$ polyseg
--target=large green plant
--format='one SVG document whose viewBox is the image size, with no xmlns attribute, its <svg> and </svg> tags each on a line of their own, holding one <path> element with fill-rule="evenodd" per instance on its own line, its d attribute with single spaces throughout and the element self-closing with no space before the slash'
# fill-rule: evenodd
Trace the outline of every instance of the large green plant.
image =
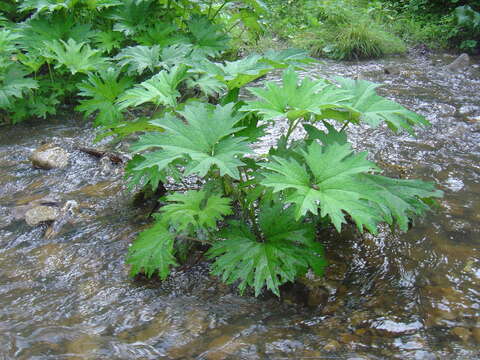
<svg viewBox="0 0 480 360">
<path fill-rule="evenodd" d="M 284 70 L 282 84 L 266 83 L 265 88 L 248 88 L 255 100 L 242 101 L 230 91 L 219 101 L 225 105 L 215 105 L 193 100 L 170 108 L 168 113 L 150 122 L 163 131 L 146 132 L 131 149 L 142 154 L 136 157 L 129 168 L 129 173 L 137 182 L 139 177 L 164 179 L 174 171 L 178 180 L 193 176 L 202 179 L 202 189 L 167 195 L 152 228 L 143 232 L 130 249 L 127 262 L 132 264 L 132 275 L 143 271 L 150 276 L 155 268 L 163 279 L 175 264 L 171 256 L 178 255 L 198 241 L 211 247 L 206 254 L 212 261 L 212 272 L 228 283 L 237 283 L 241 292 L 249 286 L 254 288 L 256 296 L 264 286 L 279 296 L 279 286 L 311 270 L 320 275 L 326 263 L 321 244 L 316 237 L 316 228 L 331 223 L 338 232 L 351 221 L 361 231 L 377 232 L 378 225 L 383 222 L 406 232 L 410 222 L 428 210 L 429 199 L 442 196 L 433 184 L 416 180 L 392 179 L 379 174 L 381 170 L 362 153 L 355 153 L 348 142 L 345 128 L 350 124 L 366 123 L 374 127 L 385 121 L 394 131 L 405 129 L 412 132 L 412 126 L 429 124 L 424 118 L 374 93 L 378 85 L 362 80 L 355 81 L 341 78 L 334 82 L 323 79 L 299 79 L 293 66 Z M 251 150 L 265 132 L 265 123 L 274 124 L 279 121 L 287 122 L 287 130 L 266 155 L 253 154 Z M 248 68 L 260 75 L 266 68 L 259 65 L 268 63 L 266 58 L 259 57 Z M 292 135 L 302 127 L 305 135 L 293 140 Z M 227 85 L 230 78 L 218 76 Z M 236 77 L 249 73 L 244 68 Z"/>
</svg>

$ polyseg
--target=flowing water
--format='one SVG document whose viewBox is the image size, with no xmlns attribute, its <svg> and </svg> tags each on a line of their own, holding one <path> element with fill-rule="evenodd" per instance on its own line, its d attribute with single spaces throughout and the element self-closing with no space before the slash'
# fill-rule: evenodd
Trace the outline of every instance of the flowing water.
<svg viewBox="0 0 480 360">
<path fill-rule="evenodd" d="M 361 63 L 323 63 L 308 70 L 311 76 L 359 76 L 384 84 L 383 93 L 427 117 L 433 126 L 418 132 L 418 136 L 394 135 L 385 128 L 358 127 L 349 131 L 356 150 L 370 150 L 372 156 L 390 175 L 436 181 L 445 194 L 439 210 L 419 220 L 407 234 L 394 234 L 385 229 L 377 236 L 361 235 L 349 230 L 340 236 L 330 233 L 321 235 L 331 265 L 316 291 L 298 287 L 285 289 L 282 301 L 267 295 L 258 299 L 238 296 L 233 290 L 209 276 L 207 264 L 201 261 L 194 265 L 181 267 L 165 282 L 130 279 L 124 261 L 129 244 L 146 224 L 146 214 L 132 205 L 132 195 L 124 191 L 120 166 L 106 163 L 76 149 L 82 145 L 91 146 L 92 128 L 74 119 L 53 120 L 0 128 L 0 359 L 431 359 L 471 359 L 480 357 L 480 140 L 480 75 L 478 66 L 460 73 L 445 72 L 443 65 L 454 59 L 446 55 L 426 57 L 416 56 Z M 26 205 L 41 201 L 64 203 L 73 199 L 78 205 L 76 212 L 62 227 L 49 234 L 45 225 L 30 228 L 20 216 Z M 27 157 L 43 142 L 55 143 L 70 151 L 70 165 L 63 169 L 49 170 L 33 169 Z M 391 68 L 394 75 L 384 74 L 384 66 Z M 272 133 L 281 132 L 280 124 Z"/>
</svg>

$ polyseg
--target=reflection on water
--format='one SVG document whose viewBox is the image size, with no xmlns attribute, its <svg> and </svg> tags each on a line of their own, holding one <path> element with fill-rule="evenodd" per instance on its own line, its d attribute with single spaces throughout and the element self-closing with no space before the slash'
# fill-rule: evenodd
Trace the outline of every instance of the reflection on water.
<svg viewBox="0 0 480 360">
<path fill-rule="evenodd" d="M 123 261 L 129 244 L 145 223 L 142 213 L 131 206 L 131 195 L 122 191 L 121 170 L 103 171 L 98 160 L 77 150 L 77 145 L 90 145 L 92 138 L 89 127 L 72 120 L 54 121 L 0 128 L 0 357 L 8 359 L 258 359 L 302 358 L 383 359 L 471 359 L 480 356 L 480 214 L 480 127 L 480 78 L 477 67 L 462 74 L 446 73 L 441 66 L 452 59 L 445 56 L 427 59 L 415 57 L 349 64 L 324 63 L 307 71 L 310 76 L 359 76 L 385 84 L 384 93 L 427 117 L 433 126 L 419 131 L 417 137 L 391 134 L 387 129 L 351 128 L 350 137 L 358 150 L 368 149 L 389 175 L 435 180 L 445 193 L 440 209 L 415 225 L 407 234 L 392 234 L 386 229 L 376 236 L 346 231 L 342 236 L 326 233 L 321 235 L 331 263 L 319 293 L 286 294 L 283 302 L 268 296 L 260 299 L 240 296 L 208 275 L 208 267 L 204 263 L 177 271 L 164 283 L 131 280 Z M 73 199 L 79 204 L 75 214 L 50 238 L 44 236 L 45 226 L 29 227 L 15 215 L 17 208 L 45 198 L 61 202 Z M 72 154 L 68 168 L 48 171 L 31 168 L 27 156 L 43 141 L 58 143 Z M 385 75 L 384 66 L 397 67 L 399 75 Z M 278 134 L 283 126 L 279 124 L 271 133 Z"/>
</svg>

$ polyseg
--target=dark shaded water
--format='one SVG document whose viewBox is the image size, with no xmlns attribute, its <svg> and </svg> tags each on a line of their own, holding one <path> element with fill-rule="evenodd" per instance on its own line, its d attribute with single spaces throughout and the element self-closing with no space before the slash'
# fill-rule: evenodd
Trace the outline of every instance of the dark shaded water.
<svg viewBox="0 0 480 360">
<path fill-rule="evenodd" d="M 323 235 L 331 265 L 321 283 L 326 307 L 315 307 L 315 294 L 310 294 L 306 307 L 287 293 L 283 302 L 269 297 L 261 299 L 239 296 L 209 276 L 206 263 L 177 271 L 164 283 L 131 281 L 124 260 L 128 246 L 145 223 L 145 216 L 131 205 L 131 195 L 122 191 L 121 170 L 113 166 L 104 169 L 98 160 L 75 149 L 77 145 L 91 145 L 91 128 L 72 119 L 0 128 L 0 359 L 303 359 L 385 359 L 470 359 L 480 357 L 480 145 L 480 76 L 478 67 L 457 75 L 444 71 L 442 65 L 454 59 L 447 56 L 427 58 L 417 57 L 348 64 L 325 63 L 309 70 L 311 76 L 360 76 L 385 84 L 385 94 L 428 117 L 433 126 L 418 132 L 418 137 L 391 134 L 387 129 L 351 128 L 351 138 L 357 149 L 368 149 L 389 174 L 436 181 L 445 193 L 441 209 L 416 224 L 408 234 L 392 234 L 386 230 L 376 236 L 345 233 L 341 237 L 330 234 Z M 79 205 L 76 214 L 52 237 L 45 237 L 45 225 L 32 228 L 14 217 L 16 209 L 46 196 L 61 202 L 74 199 Z M 48 171 L 32 169 L 27 157 L 42 141 L 54 142 L 69 150 L 71 156 L 68 168 Z M 384 75 L 384 65 L 398 69 L 398 75 Z M 272 133 L 281 132 L 281 123 Z"/>
</svg>

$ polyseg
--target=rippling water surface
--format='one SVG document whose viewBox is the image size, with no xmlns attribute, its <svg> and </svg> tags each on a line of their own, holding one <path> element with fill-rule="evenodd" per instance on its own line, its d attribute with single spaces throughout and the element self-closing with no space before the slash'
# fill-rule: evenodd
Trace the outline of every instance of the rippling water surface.
<svg viewBox="0 0 480 360">
<path fill-rule="evenodd" d="M 361 63 L 324 63 L 309 69 L 308 76 L 358 76 L 384 84 L 383 94 L 426 116 L 433 125 L 418 132 L 418 136 L 394 135 L 385 128 L 371 129 L 366 127 L 350 128 L 350 138 L 357 150 L 367 150 L 389 175 L 434 180 L 445 193 L 440 209 L 415 225 L 407 234 L 393 234 L 386 229 L 377 236 L 360 235 L 347 231 L 341 235 L 322 234 L 331 265 L 317 293 L 286 288 L 283 301 L 268 296 L 258 299 L 240 296 L 208 275 L 208 266 L 202 263 L 176 271 L 167 282 L 135 281 L 129 278 L 124 259 L 128 246 L 145 224 L 145 214 L 132 206 L 132 195 L 123 191 L 121 169 L 113 165 L 106 168 L 95 158 L 76 149 L 80 145 L 91 145 L 92 137 L 89 126 L 73 119 L 54 120 L 0 128 L 0 359 L 17 359 L 323 359 L 471 359 L 480 357 L 480 104 L 480 76 L 478 66 L 461 73 L 451 73 L 442 69 L 453 57 L 439 56 L 399 58 Z M 78 203 L 77 212 L 52 236 L 45 236 L 46 226 L 30 227 L 17 215 L 22 207 L 44 198 L 61 203 L 72 199 Z M 27 158 L 42 142 L 54 142 L 71 152 L 68 168 L 47 171 L 33 168 Z M 280 123 L 259 149 L 269 144 L 283 130 Z M 385 75 L 384 66 L 394 69 L 395 75 Z"/>
</svg>

